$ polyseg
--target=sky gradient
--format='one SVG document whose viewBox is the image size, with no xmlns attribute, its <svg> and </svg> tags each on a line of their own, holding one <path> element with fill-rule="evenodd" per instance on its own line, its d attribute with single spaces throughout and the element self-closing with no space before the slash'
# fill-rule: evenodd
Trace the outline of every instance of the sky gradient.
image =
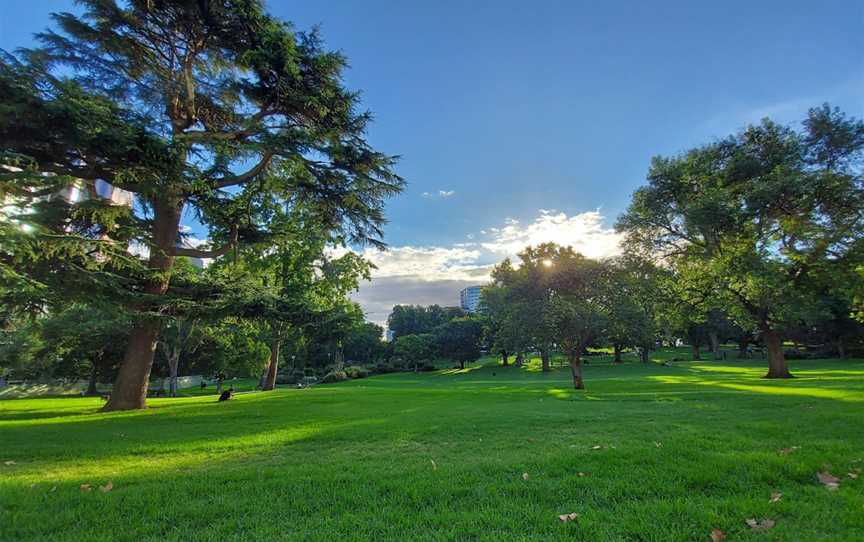
<svg viewBox="0 0 864 542">
<path fill-rule="evenodd" d="M 726 135 L 766 116 L 785 123 L 801 121 L 809 107 L 828 101 L 857 117 L 864 116 L 864 6 L 859 0 L 726 2 L 433 1 L 339 1 L 293 2 L 269 0 L 270 11 L 304 29 L 319 24 L 328 47 L 341 50 L 350 58 L 347 86 L 363 91 L 364 103 L 376 116 L 368 137 L 379 150 L 403 156 L 396 170 L 409 182 L 407 190 L 388 204 L 387 254 L 368 253 L 380 268 L 373 283 L 365 285 L 357 295 L 372 320 L 382 322 L 394 303 L 457 304 L 459 288 L 482 280 L 491 265 L 530 242 L 559 241 L 597 257 L 615 253 L 617 240 L 611 226 L 645 176 L 651 156 L 673 154 Z M 8 50 L 32 44 L 31 34 L 47 26 L 49 11 L 75 10 L 71 0 L 30 0 L 4 3 L 0 21 L 0 48 Z"/>
</svg>

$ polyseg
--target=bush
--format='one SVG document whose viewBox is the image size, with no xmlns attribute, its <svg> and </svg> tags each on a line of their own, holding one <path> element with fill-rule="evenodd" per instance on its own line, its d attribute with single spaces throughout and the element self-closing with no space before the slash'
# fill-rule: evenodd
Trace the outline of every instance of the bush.
<svg viewBox="0 0 864 542">
<path fill-rule="evenodd" d="M 420 372 L 429 372 L 437 370 L 437 367 L 433 364 L 429 362 L 425 362 L 420 364 L 419 363 L 418 370 Z"/>
<path fill-rule="evenodd" d="M 401 371 L 402 369 L 393 365 L 385 363 L 379 363 L 373 368 L 373 372 L 377 374 L 385 374 L 397 372 Z"/>
<path fill-rule="evenodd" d="M 346 367 L 345 372 L 348 378 L 356 379 L 368 377 L 369 371 L 365 367 L 359 366 L 349 366 L 351 367 Z"/>
<path fill-rule="evenodd" d="M 345 371 L 331 371 L 324 376 L 321 380 L 322 383 L 331 383 L 340 382 L 348 380 L 348 376 L 347 376 Z"/>
</svg>

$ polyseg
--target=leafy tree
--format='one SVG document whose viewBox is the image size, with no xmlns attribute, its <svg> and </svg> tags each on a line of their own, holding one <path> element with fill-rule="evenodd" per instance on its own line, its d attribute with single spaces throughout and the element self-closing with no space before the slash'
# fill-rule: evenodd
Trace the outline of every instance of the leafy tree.
<svg viewBox="0 0 864 542">
<path fill-rule="evenodd" d="M 439 326 L 455 318 L 466 315 L 459 307 L 441 307 L 437 305 L 426 306 L 414 305 L 396 305 L 388 317 L 388 329 L 393 333 L 394 339 L 404 335 L 415 334 L 431 333 Z"/>
<path fill-rule="evenodd" d="M 43 47 L 0 60 L 0 147 L 5 165 L 0 186 L 13 189 L 23 208 L 35 209 L 18 217 L 32 231 L 4 241 L 1 271 L 34 297 L 83 284 L 82 295 L 123 303 L 139 311 L 107 410 L 143 408 L 161 322 L 156 316 L 170 295 L 175 257 L 220 258 L 245 242 L 259 243 L 280 233 L 282 211 L 299 203 L 316 207 L 327 224 L 341 230 L 349 242 L 380 244 L 384 199 L 400 191 L 403 182 L 392 171 L 394 160 L 370 148 L 363 136 L 371 115 L 358 111 L 358 95 L 342 86 L 344 57 L 323 49 L 317 32 L 302 33 L 266 14 L 260 0 L 230 0 L 211 2 L 81 0 L 82 16 L 64 13 L 53 16 L 59 30 L 39 34 Z M 39 199 L 74 181 L 90 190 L 102 181 L 135 194 L 135 209 L 95 199 L 69 204 Z M 193 213 L 208 227 L 215 247 L 191 249 L 178 246 L 182 214 Z M 128 257 L 126 246 L 130 241 L 146 248 L 150 254 L 144 266 Z"/>
<path fill-rule="evenodd" d="M 381 359 L 385 355 L 386 349 L 386 345 L 383 340 L 384 328 L 372 322 L 364 322 L 349 330 L 348 334 L 344 341 L 344 352 L 347 359 L 366 364 L 375 362 Z"/>
<path fill-rule="evenodd" d="M 612 343 L 615 362 L 621 362 L 621 350 L 627 347 L 638 347 L 642 362 L 648 362 L 650 352 L 654 347 L 658 334 L 658 314 L 664 303 L 664 291 L 661 287 L 661 281 L 666 273 L 648 260 L 630 255 L 626 255 L 610 261 L 609 317 L 605 339 Z"/>
<path fill-rule="evenodd" d="M 409 334 L 397 338 L 394 343 L 394 355 L 399 358 L 405 363 L 413 363 L 415 371 L 419 370 L 419 364 L 434 359 L 436 352 L 436 337 L 431 334 Z"/>
<path fill-rule="evenodd" d="M 466 362 L 470 363 L 477 360 L 481 355 L 481 342 L 483 335 L 483 324 L 481 320 L 474 317 L 467 316 L 453 319 L 437 328 L 434 335 L 438 351 L 441 356 L 458 362 L 463 370 Z"/>
<path fill-rule="evenodd" d="M 784 330 L 819 301 L 805 282 L 841 262 L 850 268 L 858 264 L 864 215 L 861 157 L 864 146 L 864 124 L 826 106 L 810 110 L 802 131 L 794 131 L 766 120 L 726 139 L 690 151 L 675 158 L 654 158 L 648 176 L 649 185 L 636 191 L 628 211 L 618 221 L 617 228 L 628 235 L 629 248 L 665 256 L 675 267 L 679 279 L 685 283 L 709 283 L 715 288 L 718 304 L 727 307 L 734 320 L 759 331 L 768 351 L 768 378 L 791 378 L 781 346 Z"/>
</svg>

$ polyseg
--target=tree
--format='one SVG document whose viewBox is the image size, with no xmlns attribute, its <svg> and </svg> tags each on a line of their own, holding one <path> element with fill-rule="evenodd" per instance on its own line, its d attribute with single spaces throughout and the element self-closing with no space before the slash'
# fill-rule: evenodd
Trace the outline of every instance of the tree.
<svg viewBox="0 0 864 542">
<path fill-rule="evenodd" d="M 344 352 L 347 359 L 367 364 L 376 362 L 383 357 L 386 350 L 386 345 L 383 341 L 383 335 L 384 331 L 382 327 L 372 322 L 364 322 L 350 329 L 344 341 Z"/>
<path fill-rule="evenodd" d="M 404 335 L 396 339 L 394 345 L 394 355 L 399 358 L 405 363 L 413 363 L 415 372 L 419 370 L 419 364 L 434 359 L 436 352 L 436 339 L 434 335 L 430 334 L 411 334 Z"/>
<path fill-rule="evenodd" d="M 758 331 L 768 350 L 768 378 L 791 378 L 782 349 L 783 330 L 819 301 L 805 283 L 834 265 L 857 266 L 864 222 L 864 189 L 861 172 L 861 157 L 864 150 L 864 124 L 826 106 L 810 110 L 801 132 L 765 120 L 729 138 L 690 151 L 676 158 L 654 158 L 648 176 L 649 185 L 636 191 L 628 211 L 618 219 L 617 229 L 626 234 L 630 250 L 659 254 L 669 260 L 683 283 L 710 283 L 716 291 L 716 303 L 726 308 L 734 320 Z"/>
<path fill-rule="evenodd" d="M 458 362 L 463 370 L 466 362 L 470 363 L 479 359 L 481 352 L 481 342 L 483 334 L 483 323 L 476 317 L 460 317 L 453 319 L 437 328 L 434 335 L 438 351 L 441 356 Z"/>
<path fill-rule="evenodd" d="M 221 258 L 246 241 L 259 243 L 278 233 L 280 210 L 301 203 L 315 207 L 328 224 L 343 231 L 347 242 L 380 244 L 384 199 L 399 192 L 403 181 L 391 171 L 395 159 L 372 150 L 363 137 L 371 115 L 357 110 L 358 95 L 342 86 L 343 56 L 324 50 L 317 32 L 301 33 L 266 14 L 259 0 L 192 1 L 132 0 L 122 5 L 113 0 L 82 0 L 83 15 L 64 13 L 53 16 L 60 30 L 39 34 L 43 47 L 0 60 L 0 95 L 5 113 L 0 117 L 0 147 L 5 165 L 0 186 L 14 186 L 22 208 L 36 209 L 19 217 L 32 231 L 3 243 L 3 272 L 41 296 L 76 282 L 90 284 L 87 295 L 126 303 L 138 313 L 107 410 L 143 408 L 161 322 L 156 316 L 171 290 L 172 271 L 176 257 Z M 137 207 L 118 206 L 97 199 L 67 204 L 39 199 L 74 181 L 91 190 L 101 182 L 133 193 Z M 192 249 L 178 246 L 182 214 L 194 213 L 209 230 L 213 246 Z M 133 241 L 150 253 L 144 266 L 130 259 L 125 244 Z"/>
<path fill-rule="evenodd" d="M 570 250 L 562 250 L 552 264 L 552 280 L 553 294 L 546 317 L 568 359 L 575 389 L 584 389 L 581 358 L 583 353 L 592 342 L 604 334 L 609 320 L 610 295 L 610 271 L 608 265 L 585 257 Z"/>
<path fill-rule="evenodd" d="M 621 363 L 621 349 L 628 347 L 639 347 L 641 362 L 649 362 L 649 352 L 654 348 L 658 334 L 657 315 L 665 300 L 661 282 L 666 273 L 648 260 L 631 255 L 625 255 L 610 261 L 610 281 L 608 309 L 609 316 L 605 339 L 612 343 L 614 354 L 614 362 Z"/>
<path fill-rule="evenodd" d="M 441 307 L 437 305 L 424 306 L 416 305 L 396 305 L 388 317 L 388 328 L 393 334 L 394 339 L 404 335 L 415 334 L 431 333 L 439 326 L 455 318 L 466 315 L 459 307 Z"/>
</svg>

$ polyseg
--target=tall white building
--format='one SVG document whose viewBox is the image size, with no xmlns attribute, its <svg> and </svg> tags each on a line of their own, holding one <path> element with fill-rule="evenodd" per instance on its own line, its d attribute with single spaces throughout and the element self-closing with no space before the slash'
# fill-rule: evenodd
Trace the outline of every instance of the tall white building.
<svg viewBox="0 0 864 542">
<path fill-rule="evenodd" d="M 477 286 L 470 286 L 463 289 L 460 293 L 460 307 L 467 312 L 477 312 L 481 295 L 481 290 L 482 286 Z"/>
</svg>

